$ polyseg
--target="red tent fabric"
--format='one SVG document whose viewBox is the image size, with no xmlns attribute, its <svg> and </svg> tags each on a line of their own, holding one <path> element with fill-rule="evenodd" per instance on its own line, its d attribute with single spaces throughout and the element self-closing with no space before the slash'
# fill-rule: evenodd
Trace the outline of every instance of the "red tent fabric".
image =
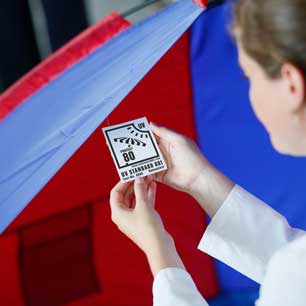
<svg viewBox="0 0 306 306">
<path fill-rule="evenodd" d="M 116 228 L 110 219 L 109 192 L 118 179 L 117 173 L 101 131 L 102 126 L 119 123 L 144 116 L 151 120 L 175 129 L 194 138 L 195 134 L 192 109 L 192 97 L 189 64 L 189 35 L 187 32 L 98 129 L 45 187 L 0 238 L 0 273 L 1 277 L 0 297 L 1 305 L 55 306 L 108 305 L 121 306 L 152 305 L 152 277 L 144 254 Z M 194 200 L 186 195 L 158 185 L 157 209 L 160 213 L 168 230 L 174 237 L 179 252 L 202 294 L 209 298 L 216 295 L 218 288 L 213 262 L 209 257 L 197 250 L 197 245 L 205 228 L 204 213 Z M 63 71 L 128 26 L 127 22 L 117 15 L 113 16 L 88 30 L 12 87 L 0 100 L 3 116 L 7 113 L 44 85 L 53 79 Z"/>
</svg>

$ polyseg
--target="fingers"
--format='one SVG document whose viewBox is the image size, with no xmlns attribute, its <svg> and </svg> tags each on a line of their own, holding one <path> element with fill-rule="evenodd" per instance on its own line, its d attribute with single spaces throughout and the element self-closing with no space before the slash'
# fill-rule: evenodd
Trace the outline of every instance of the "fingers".
<svg viewBox="0 0 306 306">
<path fill-rule="evenodd" d="M 182 137 L 180 134 L 172 130 L 165 127 L 158 126 L 158 125 L 152 122 L 150 122 L 150 125 L 153 132 L 158 138 L 163 139 L 170 142 L 176 141 Z"/>
<path fill-rule="evenodd" d="M 137 202 L 145 202 L 147 199 L 147 184 L 144 178 L 137 178 L 134 183 L 134 189 L 136 201 L 136 206 L 137 204 Z"/>
<path fill-rule="evenodd" d="M 155 173 L 153 174 L 152 174 L 146 177 L 147 184 L 148 186 L 152 183 L 151 182 L 156 180 L 156 178 L 157 174 Z"/>
<path fill-rule="evenodd" d="M 126 192 L 124 198 L 124 205 L 128 208 L 134 208 L 134 206 L 132 200 L 134 196 L 134 185 L 131 183 L 129 186 L 129 187 Z"/>
<path fill-rule="evenodd" d="M 118 182 L 112 190 L 110 194 L 110 202 L 112 209 L 114 209 L 120 207 L 124 207 L 126 202 L 125 202 L 127 197 L 131 194 L 130 193 L 131 186 L 133 187 L 132 183 L 130 182 L 128 183 Z"/>
<path fill-rule="evenodd" d="M 111 192 L 110 199 L 111 208 L 113 212 L 117 211 L 129 211 L 135 207 L 135 203 L 142 203 L 139 205 L 144 206 L 141 204 L 145 203 L 150 205 L 154 208 L 155 203 L 156 191 L 156 184 L 154 181 L 153 175 L 145 179 L 143 178 L 137 178 L 133 185 L 133 182 L 125 183 L 120 182 L 113 188 Z M 135 201 L 133 201 L 133 205 L 131 202 L 132 198 L 135 194 Z"/>
<path fill-rule="evenodd" d="M 148 192 L 148 200 L 152 207 L 154 208 L 155 206 L 156 193 L 157 185 L 153 180 L 150 184 Z"/>
</svg>

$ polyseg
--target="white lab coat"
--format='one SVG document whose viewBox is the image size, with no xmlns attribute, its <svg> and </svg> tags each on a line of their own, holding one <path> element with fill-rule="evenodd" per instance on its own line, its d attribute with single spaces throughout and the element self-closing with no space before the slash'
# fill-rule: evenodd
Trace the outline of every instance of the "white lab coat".
<svg viewBox="0 0 306 306">
<path fill-rule="evenodd" d="M 285 219 L 278 213 L 270 207 L 240 187 L 236 185 L 207 228 L 199 245 L 199 249 L 218 259 L 257 282 L 261 284 L 260 296 L 255 306 L 306 306 L 306 232 L 291 228 Z M 198 291 L 190 275 L 185 270 L 174 268 L 167 268 L 160 271 L 154 279 L 153 290 L 154 306 L 208 306 L 208 304 Z"/>
</svg>

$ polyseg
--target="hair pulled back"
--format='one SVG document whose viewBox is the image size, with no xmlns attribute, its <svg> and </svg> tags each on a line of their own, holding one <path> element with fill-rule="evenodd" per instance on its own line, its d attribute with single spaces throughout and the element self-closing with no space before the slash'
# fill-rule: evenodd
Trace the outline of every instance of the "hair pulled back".
<svg viewBox="0 0 306 306">
<path fill-rule="evenodd" d="M 239 33 L 239 41 L 245 52 L 259 64 L 270 78 L 280 78 L 281 68 L 285 62 L 290 62 L 299 68 L 306 77 L 306 0 L 237 0 L 234 5 L 234 18 L 233 29 L 234 33 Z"/>
</svg>

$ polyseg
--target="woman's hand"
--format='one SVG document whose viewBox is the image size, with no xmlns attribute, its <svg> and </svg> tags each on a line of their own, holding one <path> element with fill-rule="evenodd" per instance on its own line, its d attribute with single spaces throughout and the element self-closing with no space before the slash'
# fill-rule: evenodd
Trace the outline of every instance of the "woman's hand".
<svg viewBox="0 0 306 306">
<path fill-rule="evenodd" d="M 186 192 L 191 194 L 194 186 L 202 173 L 210 166 L 209 162 L 204 158 L 197 145 L 193 140 L 164 127 L 157 126 L 156 124 L 151 122 L 151 127 L 153 132 L 157 137 L 157 141 L 168 166 L 168 170 L 155 174 L 155 179 L 160 182 L 165 184 L 180 191 Z"/>
<path fill-rule="evenodd" d="M 167 128 L 158 126 L 155 124 L 151 123 L 152 130 L 157 137 L 157 141 L 168 166 L 168 170 L 153 175 L 154 179 L 171 187 L 189 194 L 194 197 L 203 209 L 212 217 L 213 217 L 226 198 L 233 188 L 234 184 L 218 170 L 210 164 L 202 154 L 194 141 Z"/>
<path fill-rule="evenodd" d="M 162 268 L 172 267 L 185 268 L 176 251 L 173 239 L 165 229 L 162 221 L 159 215 L 155 209 L 156 183 L 147 179 L 140 178 L 133 183 L 119 183 L 112 189 L 110 199 L 112 218 L 113 221 L 123 233 L 135 243 L 147 256 L 153 274 L 156 275 Z M 133 200 L 133 195 L 136 198 Z"/>
<path fill-rule="evenodd" d="M 153 180 L 148 184 L 143 178 L 139 178 L 133 183 L 125 183 L 119 182 L 111 191 L 110 201 L 113 221 L 124 234 L 129 238 L 140 248 L 146 253 L 152 247 L 151 245 L 162 235 L 165 230 L 161 218 L 154 208 L 155 204 L 156 188 L 156 184 Z M 135 199 L 133 199 L 135 193 Z"/>
</svg>

